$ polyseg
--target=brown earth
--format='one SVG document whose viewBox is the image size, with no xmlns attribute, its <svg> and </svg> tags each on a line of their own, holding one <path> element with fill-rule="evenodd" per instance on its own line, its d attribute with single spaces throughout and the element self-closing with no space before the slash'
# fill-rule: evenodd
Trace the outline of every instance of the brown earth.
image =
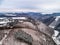
<svg viewBox="0 0 60 45">
<path fill-rule="evenodd" d="M 1 43 L 0 45 L 56 45 L 52 38 L 51 38 L 54 32 L 53 29 L 50 28 L 41 22 L 39 22 L 37 21 L 37 25 L 35 25 L 29 22 L 22 22 L 22 23 L 19 23 L 14 26 L 14 28 L 11 29 L 6 29 L 4 28 L 4 29 L 2 29 L 0 28 L 0 31 L 1 33 L 0 33 L 0 37 L 1 39 L 0 40 Z M 16 32 L 23 31 L 23 33 L 21 34 L 19 33 L 19 34 L 17 34 L 18 36 L 15 36 L 15 34 Z M 3 35 L 3 34 L 7 36 L 1 36 L 1 35 Z M 17 39 L 18 38 L 18 36 L 20 36 L 19 39 Z M 29 37 L 29 34 L 31 37 Z M 3 41 L 1 42 L 2 39 Z M 5 37 L 5 39 L 3 39 Z M 25 38 L 23 39 L 23 37 Z M 28 41 L 27 43 L 26 41 Z M 21 36 L 22 36 L 22 39 Z M 24 33 L 24 32 L 26 32 Z M 25 34 L 27 34 L 25 35 Z M 28 38 L 26 39 L 26 38 Z M 30 41 L 30 40 L 32 40 Z M 29 42 L 31 42 L 29 43 Z M 19 35 L 20 34 L 20 35 Z M 28 36 L 27 36 L 28 35 Z M 17 37 L 17 38 L 16 38 Z M 31 44 L 30 43 L 31 43 Z"/>
</svg>

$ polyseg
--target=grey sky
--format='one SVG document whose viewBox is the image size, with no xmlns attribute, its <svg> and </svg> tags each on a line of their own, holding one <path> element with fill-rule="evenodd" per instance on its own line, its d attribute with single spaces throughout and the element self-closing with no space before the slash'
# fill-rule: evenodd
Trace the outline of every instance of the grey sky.
<svg viewBox="0 0 60 45">
<path fill-rule="evenodd" d="M 4 9 L 2 8 L 7 9 L 25 9 L 34 10 L 38 10 L 40 12 L 47 13 L 60 12 L 60 0 L 2 0 L 2 3 L 0 5 L 0 9 Z M 0 0 L 0 2 L 1 2 L 1 1 Z"/>
</svg>

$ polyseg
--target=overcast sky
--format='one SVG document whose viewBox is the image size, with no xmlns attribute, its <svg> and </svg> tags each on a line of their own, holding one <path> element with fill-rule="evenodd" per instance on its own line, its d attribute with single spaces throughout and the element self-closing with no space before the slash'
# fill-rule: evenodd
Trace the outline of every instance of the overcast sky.
<svg viewBox="0 0 60 45">
<path fill-rule="evenodd" d="M 20 9 L 18 10 L 23 9 L 21 10 L 25 9 L 32 10 L 36 10 L 40 12 L 47 13 L 49 13 L 60 12 L 60 0 L 0 0 L 0 11 L 6 9 L 4 10 L 9 9 Z"/>
</svg>

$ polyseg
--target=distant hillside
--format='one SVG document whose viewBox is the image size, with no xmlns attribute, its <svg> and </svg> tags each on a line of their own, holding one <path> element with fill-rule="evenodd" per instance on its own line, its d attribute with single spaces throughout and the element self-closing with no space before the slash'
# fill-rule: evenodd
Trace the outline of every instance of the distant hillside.
<svg viewBox="0 0 60 45">
<path fill-rule="evenodd" d="M 37 20 L 41 21 L 47 25 L 49 25 L 55 18 L 55 16 L 59 16 L 60 14 L 60 13 L 47 14 L 43 14 L 36 12 L 26 12 L 28 13 L 22 12 L 19 13 L 15 12 L 17 13 L 0 13 L 0 17 L 17 17 L 21 16 L 32 17 L 33 19 L 37 19 Z"/>
</svg>

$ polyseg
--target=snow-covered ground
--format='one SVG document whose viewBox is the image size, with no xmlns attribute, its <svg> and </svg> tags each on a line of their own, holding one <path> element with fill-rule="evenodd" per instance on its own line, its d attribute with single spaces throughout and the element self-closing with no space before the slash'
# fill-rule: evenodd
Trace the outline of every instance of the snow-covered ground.
<svg viewBox="0 0 60 45">
<path fill-rule="evenodd" d="M 52 37 L 56 44 L 59 45 L 60 45 L 60 34 L 59 30 L 54 30 L 54 35 Z M 54 21 L 48 26 L 54 29 L 56 26 L 57 25 L 60 23 L 59 19 L 60 21 L 60 16 L 57 16 L 55 20 L 56 21 Z"/>
</svg>

